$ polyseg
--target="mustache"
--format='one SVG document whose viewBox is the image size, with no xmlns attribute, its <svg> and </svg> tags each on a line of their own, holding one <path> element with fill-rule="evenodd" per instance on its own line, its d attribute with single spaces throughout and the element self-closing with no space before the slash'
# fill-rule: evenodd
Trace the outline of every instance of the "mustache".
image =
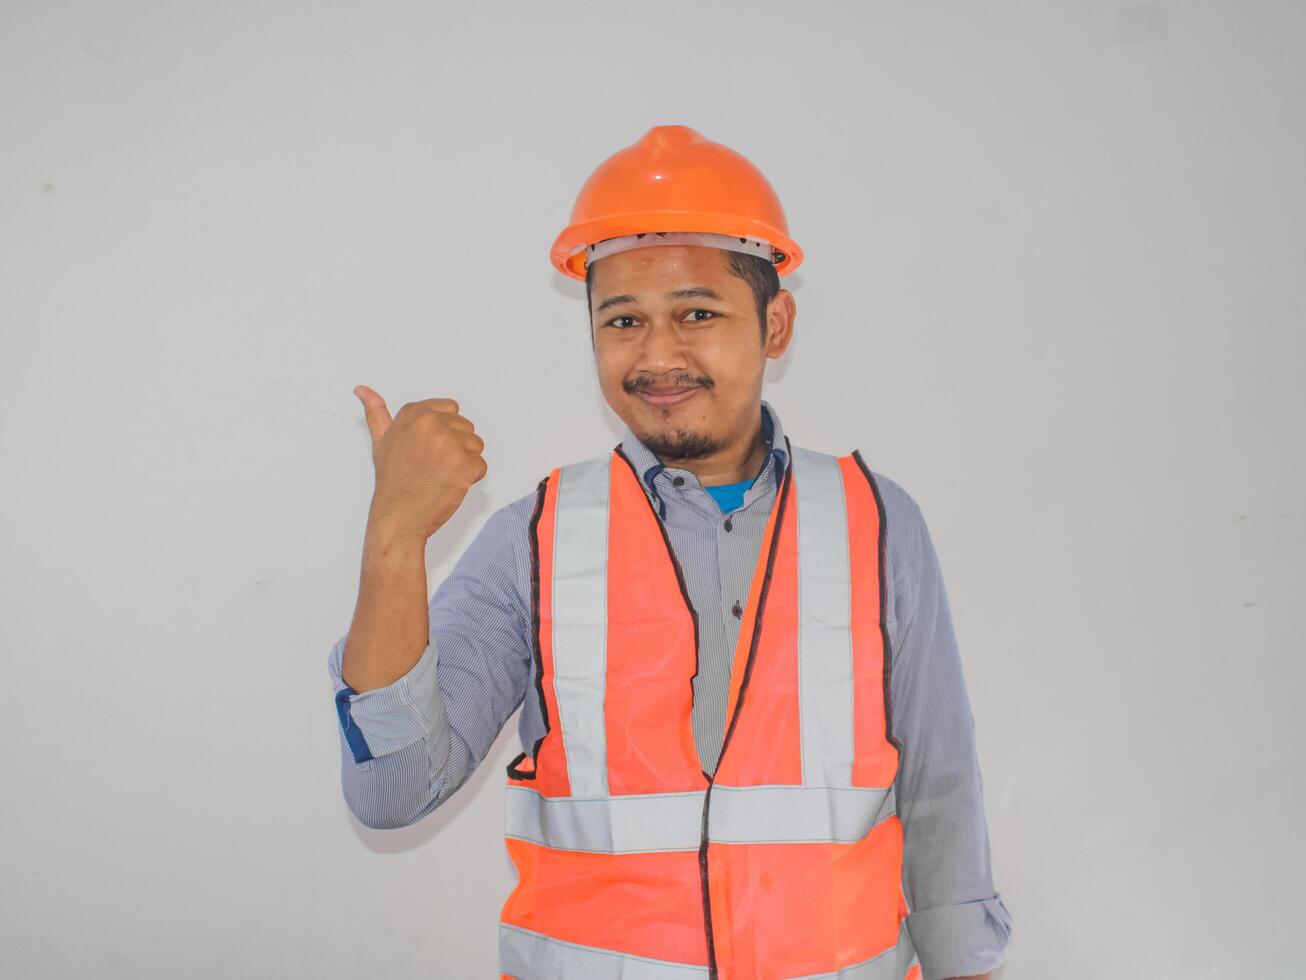
<svg viewBox="0 0 1306 980">
<path fill-rule="evenodd" d="M 657 386 L 685 387 L 698 386 L 709 388 L 714 387 L 714 381 L 706 375 L 695 375 L 685 372 L 663 377 L 656 377 L 645 375 L 623 381 L 623 389 L 626 393 L 631 394 Z"/>
</svg>

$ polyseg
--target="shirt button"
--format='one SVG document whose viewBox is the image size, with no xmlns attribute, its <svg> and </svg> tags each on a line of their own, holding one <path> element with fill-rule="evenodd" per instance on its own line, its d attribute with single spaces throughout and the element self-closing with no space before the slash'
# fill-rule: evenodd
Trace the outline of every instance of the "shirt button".
<svg viewBox="0 0 1306 980">
<path fill-rule="evenodd" d="M 739 600 L 736 600 L 731 611 L 736 618 L 742 618 L 742 608 Z"/>
<path fill-rule="evenodd" d="M 729 517 L 725 519 L 723 526 L 726 532 L 732 531 L 732 521 Z"/>
<path fill-rule="evenodd" d="M 672 481 L 674 486 L 678 487 L 682 486 L 685 482 L 684 478 L 680 476 L 675 476 Z"/>
</svg>

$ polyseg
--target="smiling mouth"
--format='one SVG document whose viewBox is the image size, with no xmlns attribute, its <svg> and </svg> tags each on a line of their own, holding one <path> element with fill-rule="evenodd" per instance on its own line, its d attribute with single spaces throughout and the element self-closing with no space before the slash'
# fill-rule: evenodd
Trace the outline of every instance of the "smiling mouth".
<svg viewBox="0 0 1306 980">
<path fill-rule="evenodd" d="M 662 409 L 678 406 L 703 389 L 701 385 L 696 386 L 661 389 L 645 389 L 637 391 L 636 395 L 652 407 Z"/>
</svg>

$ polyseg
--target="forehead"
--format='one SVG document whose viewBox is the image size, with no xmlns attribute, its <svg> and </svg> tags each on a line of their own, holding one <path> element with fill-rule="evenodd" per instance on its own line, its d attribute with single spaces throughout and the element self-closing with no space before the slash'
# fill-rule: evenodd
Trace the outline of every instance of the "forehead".
<svg viewBox="0 0 1306 980">
<path fill-rule="evenodd" d="M 748 291 L 747 284 L 728 270 L 728 253 L 721 249 L 696 245 L 657 245 L 633 249 L 602 258 L 593 263 L 592 292 L 596 304 L 608 295 L 622 293 L 640 295 L 644 292 L 662 293 L 687 285 L 710 285 L 723 295 L 740 290 Z"/>
</svg>

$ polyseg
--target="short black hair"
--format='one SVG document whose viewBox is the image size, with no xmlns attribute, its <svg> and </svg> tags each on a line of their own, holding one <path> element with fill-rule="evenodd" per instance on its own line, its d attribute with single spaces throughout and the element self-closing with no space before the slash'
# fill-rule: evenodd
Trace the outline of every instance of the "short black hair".
<svg viewBox="0 0 1306 980">
<path fill-rule="evenodd" d="M 727 250 L 727 268 L 730 273 L 746 281 L 752 289 L 760 323 L 761 339 L 764 344 L 767 335 L 766 318 L 767 307 L 780 289 L 779 277 L 773 262 L 760 256 Z M 587 262 L 585 279 L 586 287 L 587 313 L 592 307 L 592 273 L 593 265 Z"/>
</svg>

